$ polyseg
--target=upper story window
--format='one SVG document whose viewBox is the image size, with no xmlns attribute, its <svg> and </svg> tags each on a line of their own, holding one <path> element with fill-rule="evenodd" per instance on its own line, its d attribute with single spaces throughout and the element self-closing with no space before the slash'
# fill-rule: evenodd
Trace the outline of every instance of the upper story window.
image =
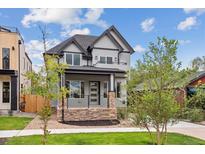
<svg viewBox="0 0 205 154">
<path fill-rule="evenodd" d="M 80 54 L 75 54 L 67 53 L 66 56 L 66 63 L 70 65 L 74 65 L 72 66 L 76 65 L 80 65 Z"/>
<path fill-rule="evenodd" d="M 113 62 L 112 57 L 106 57 L 100 56 L 100 63 L 105 64 L 113 64 Z"/>
<path fill-rule="evenodd" d="M 2 48 L 2 61 L 3 65 L 2 63 L 3 69 L 10 69 L 10 49 L 8 48 Z"/>
</svg>

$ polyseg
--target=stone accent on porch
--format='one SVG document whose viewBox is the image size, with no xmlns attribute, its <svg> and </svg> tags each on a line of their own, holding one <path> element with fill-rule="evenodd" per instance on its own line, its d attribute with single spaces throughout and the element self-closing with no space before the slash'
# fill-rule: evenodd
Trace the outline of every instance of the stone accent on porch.
<svg viewBox="0 0 205 154">
<path fill-rule="evenodd" d="M 64 121 L 82 121 L 107 120 L 116 120 L 117 118 L 117 111 L 115 105 L 116 98 L 115 97 L 115 92 L 109 92 L 108 95 L 108 102 L 109 104 L 107 108 L 106 107 L 100 108 L 100 107 L 82 108 L 69 108 L 69 105 L 68 107 L 66 102 L 64 105 Z M 62 102 L 60 103 L 59 104 L 57 110 L 57 120 L 60 122 L 62 122 L 62 115 L 63 110 L 62 109 Z"/>
</svg>

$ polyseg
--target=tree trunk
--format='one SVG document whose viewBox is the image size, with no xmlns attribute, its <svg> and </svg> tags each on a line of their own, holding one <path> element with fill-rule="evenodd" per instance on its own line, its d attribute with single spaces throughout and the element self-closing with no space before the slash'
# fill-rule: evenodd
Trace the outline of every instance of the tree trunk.
<svg viewBox="0 0 205 154">
<path fill-rule="evenodd" d="M 161 136 L 160 131 L 159 125 L 158 125 L 156 130 L 157 132 L 156 133 L 157 145 L 160 145 Z"/>
<path fill-rule="evenodd" d="M 152 141 L 152 144 L 154 144 L 154 140 L 150 130 L 148 126 L 146 124 L 145 127 L 148 131 L 149 134 Z"/>
</svg>

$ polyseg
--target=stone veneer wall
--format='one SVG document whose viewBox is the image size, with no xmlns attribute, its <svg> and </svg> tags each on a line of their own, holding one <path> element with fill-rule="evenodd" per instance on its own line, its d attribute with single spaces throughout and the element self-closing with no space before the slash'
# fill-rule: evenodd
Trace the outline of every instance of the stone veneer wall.
<svg viewBox="0 0 205 154">
<path fill-rule="evenodd" d="M 99 120 L 113 120 L 117 119 L 117 111 L 115 105 L 115 100 L 116 102 L 115 96 L 115 92 L 109 92 L 108 95 L 108 99 L 109 107 L 107 108 L 99 108 L 101 107 L 95 108 L 69 108 L 67 105 L 67 103 L 65 103 L 64 108 L 64 121 L 82 121 Z M 62 121 L 62 104 L 59 104 L 57 111 L 57 117 L 58 121 Z"/>
</svg>

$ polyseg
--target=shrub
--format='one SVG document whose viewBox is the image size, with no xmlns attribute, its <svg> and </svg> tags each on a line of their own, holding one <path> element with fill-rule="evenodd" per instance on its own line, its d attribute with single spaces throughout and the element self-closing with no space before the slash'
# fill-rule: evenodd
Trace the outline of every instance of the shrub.
<svg viewBox="0 0 205 154">
<path fill-rule="evenodd" d="M 127 109 L 125 108 L 118 108 L 117 111 L 117 119 L 119 120 L 123 120 L 127 118 Z"/>
<path fill-rule="evenodd" d="M 199 122 L 204 120 L 204 113 L 202 109 L 193 108 L 195 109 L 190 109 L 186 111 L 186 115 L 188 119 L 192 122 Z"/>
</svg>

